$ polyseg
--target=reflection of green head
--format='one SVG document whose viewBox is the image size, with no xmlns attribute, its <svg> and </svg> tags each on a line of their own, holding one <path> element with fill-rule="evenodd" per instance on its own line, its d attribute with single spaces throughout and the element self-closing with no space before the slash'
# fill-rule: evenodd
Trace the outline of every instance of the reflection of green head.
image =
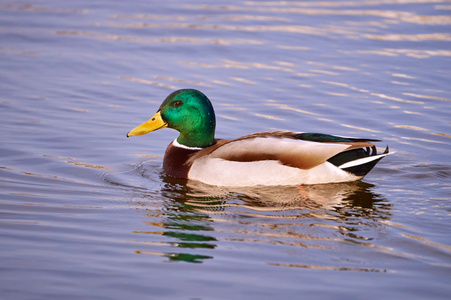
<svg viewBox="0 0 451 300">
<path fill-rule="evenodd" d="M 214 137 L 215 129 L 215 114 L 211 103 L 207 97 L 200 91 L 192 89 L 182 89 L 171 93 L 164 101 L 161 105 L 159 110 L 163 121 L 167 123 L 169 127 L 175 129 L 181 133 L 177 140 L 180 144 L 191 147 L 206 147 L 215 143 Z"/>
</svg>

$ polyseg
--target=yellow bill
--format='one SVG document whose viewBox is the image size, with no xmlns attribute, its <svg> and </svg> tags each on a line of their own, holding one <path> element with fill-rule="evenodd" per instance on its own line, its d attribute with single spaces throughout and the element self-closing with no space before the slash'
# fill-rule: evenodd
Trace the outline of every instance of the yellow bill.
<svg viewBox="0 0 451 300">
<path fill-rule="evenodd" d="M 168 126 L 169 125 L 165 122 L 164 122 L 161 116 L 160 111 L 158 111 L 153 117 L 146 122 L 136 127 L 129 132 L 128 131 L 127 137 L 146 134 L 152 131 L 154 131 Z"/>
</svg>

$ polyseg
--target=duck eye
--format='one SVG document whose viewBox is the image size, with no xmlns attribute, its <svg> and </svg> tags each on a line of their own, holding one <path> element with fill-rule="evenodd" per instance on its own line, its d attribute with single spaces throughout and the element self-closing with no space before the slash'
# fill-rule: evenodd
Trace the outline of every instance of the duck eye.
<svg viewBox="0 0 451 300">
<path fill-rule="evenodd" d="M 173 107 L 179 107 L 184 104 L 183 103 L 183 102 L 179 100 L 178 100 L 173 103 Z"/>
</svg>

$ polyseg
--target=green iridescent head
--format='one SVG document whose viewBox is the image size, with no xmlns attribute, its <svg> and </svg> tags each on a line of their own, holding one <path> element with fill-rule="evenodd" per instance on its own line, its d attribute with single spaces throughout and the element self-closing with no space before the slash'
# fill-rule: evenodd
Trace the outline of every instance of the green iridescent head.
<svg viewBox="0 0 451 300">
<path fill-rule="evenodd" d="M 127 136 L 140 135 L 165 127 L 172 128 L 180 132 L 180 136 L 177 138 L 177 142 L 188 147 L 207 147 L 215 143 L 214 135 L 215 131 L 215 115 L 214 110 L 210 101 L 202 92 L 192 89 L 181 89 L 172 93 L 164 100 L 156 114 L 148 121 L 129 132 Z"/>
</svg>

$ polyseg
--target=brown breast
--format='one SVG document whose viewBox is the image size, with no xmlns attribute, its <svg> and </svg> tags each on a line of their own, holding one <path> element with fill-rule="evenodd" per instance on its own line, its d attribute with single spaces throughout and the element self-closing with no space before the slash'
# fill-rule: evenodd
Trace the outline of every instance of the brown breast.
<svg viewBox="0 0 451 300">
<path fill-rule="evenodd" d="M 164 157 L 163 165 L 164 169 L 168 176 L 175 178 L 181 178 L 188 179 L 187 175 L 192 164 L 193 163 L 188 161 L 191 156 L 200 151 L 195 149 L 188 149 L 174 146 L 172 142 L 171 143 L 166 150 Z"/>
</svg>

